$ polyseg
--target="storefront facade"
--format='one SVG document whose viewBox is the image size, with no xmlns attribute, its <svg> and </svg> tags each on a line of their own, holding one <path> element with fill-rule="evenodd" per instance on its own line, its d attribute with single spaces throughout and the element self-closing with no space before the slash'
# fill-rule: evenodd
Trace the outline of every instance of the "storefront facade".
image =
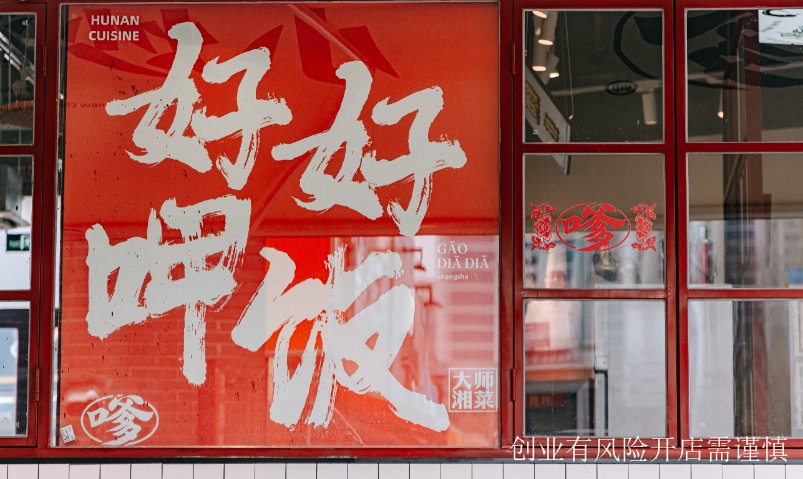
<svg viewBox="0 0 803 479">
<path fill-rule="evenodd" d="M 802 198 L 796 184 L 803 144 L 796 101 L 803 88 L 803 5 L 592 0 L 580 2 L 191 2 L 24 2 L 0 5 L 0 448 L 9 459 L 8 477 L 444 477 L 796 477 L 803 430 Z"/>
</svg>

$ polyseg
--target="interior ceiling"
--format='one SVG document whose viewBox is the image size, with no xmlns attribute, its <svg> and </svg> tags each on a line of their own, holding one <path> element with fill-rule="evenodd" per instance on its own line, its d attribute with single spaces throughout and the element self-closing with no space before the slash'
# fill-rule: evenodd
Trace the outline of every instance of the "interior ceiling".
<svg viewBox="0 0 803 479">
<path fill-rule="evenodd" d="M 572 116 L 573 140 L 582 142 L 585 135 L 604 137 L 604 141 L 661 140 L 661 125 L 655 126 L 653 133 L 643 122 L 643 109 L 640 92 L 653 85 L 663 85 L 662 63 L 664 54 L 662 13 L 657 11 L 564 11 L 559 14 L 552 53 L 561 58 L 557 68 L 560 77 L 548 79 L 547 89 L 566 117 Z M 760 79 L 762 110 L 761 119 L 764 130 L 803 127 L 803 113 L 789 112 L 790 98 L 803 100 L 803 47 L 796 45 L 774 45 L 756 41 L 744 43 L 736 31 L 758 32 L 757 11 L 689 11 L 688 25 L 689 127 L 692 136 L 722 135 L 722 121 L 715 115 L 720 108 L 720 90 L 736 67 L 761 69 Z M 633 82 L 640 88 L 630 95 L 616 96 L 604 90 L 609 83 L 622 80 Z M 757 64 L 744 63 L 731 45 L 734 40 L 756 54 Z M 659 116 L 663 90 L 660 86 L 656 91 Z M 613 116 L 634 121 L 618 125 L 611 121 Z M 532 15 L 526 15 L 529 35 L 533 36 Z M 534 50 L 534 38 L 529 38 L 527 49 Z M 759 86 L 740 84 L 736 90 Z M 528 52 L 528 61 L 532 64 L 532 52 Z M 734 89 L 732 81 L 727 88 Z"/>
<path fill-rule="evenodd" d="M 751 91 L 761 102 L 761 112 L 749 112 L 751 120 L 760 122 L 764 140 L 774 140 L 772 131 L 796 129 L 803 127 L 803 112 L 787 107 L 803 99 L 803 46 L 773 44 L 762 41 L 759 19 L 762 12 L 754 10 L 712 10 L 690 12 L 687 17 L 689 93 L 689 129 L 693 136 L 719 133 L 721 139 L 722 124 L 706 112 L 718 110 L 720 93 L 724 87 L 725 97 Z M 745 72 L 755 72 L 758 74 L 745 77 Z M 777 138 L 785 141 L 791 138 Z"/>
<path fill-rule="evenodd" d="M 35 48 L 35 27 L 32 15 L 6 15 L 0 15 L 0 105 L 6 105 L 16 102 L 24 102 L 33 99 L 33 84 L 35 76 L 34 62 Z M 31 159 L 27 157 L 7 157 L 0 157 L 0 167 L 7 167 L 13 170 L 22 181 L 22 196 L 32 196 L 33 182 Z M 16 130 L 31 128 L 21 128 L 19 120 L 21 109 L 0 112 L 0 142 L 6 143 L 10 142 L 2 134 L 2 130 L 8 128 Z M 0 193 L 2 193 L 5 185 L 0 185 Z M 32 124 L 32 120 L 21 124 Z M 20 137 L 12 136 L 15 140 Z"/>
<path fill-rule="evenodd" d="M 559 108 L 570 121 L 572 141 L 661 141 L 662 125 L 646 125 L 643 119 L 641 96 L 637 93 L 621 96 L 612 95 L 604 89 L 611 82 L 624 80 L 636 83 L 644 91 L 658 87 L 655 92 L 660 103 L 663 65 L 661 13 L 657 11 L 624 12 L 620 11 L 582 11 L 552 12 L 548 14 L 558 16 L 552 53 L 560 59 L 557 68 L 560 77 L 547 79 L 542 74 L 542 81 L 548 82 L 546 88 Z M 532 65 L 538 47 L 535 41 L 540 36 L 536 16 L 528 15 L 528 64 Z M 661 114 L 660 105 L 656 113 Z"/>
<path fill-rule="evenodd" d="M 550 91 L 570 90 L 570 76 L 565 68 L 570 56 L 572 70 L 571 83 L 574 89 L 582 89 L 586 87 L 598 87 L 602 89 L 611 81 L 624 79 L 635 80 L 661 79 L 662 73 L 662 29 L 660 12 L 573 12 L 569 14 L 563 13 L 559 16 L 554 50 L 563 63 L 560 77 L 550 80 Z"/>
<path fill-rule="evenodd" d="M 0 15 L 0 50 L 3 67 L 3 78 L 0 78 L 0 91 L 3 104 L 32 99 L 33 86 L 35 75 L 34 61 L 35 55 L 35 23 L 33 15 L 7 15 Z"/>
</svg>

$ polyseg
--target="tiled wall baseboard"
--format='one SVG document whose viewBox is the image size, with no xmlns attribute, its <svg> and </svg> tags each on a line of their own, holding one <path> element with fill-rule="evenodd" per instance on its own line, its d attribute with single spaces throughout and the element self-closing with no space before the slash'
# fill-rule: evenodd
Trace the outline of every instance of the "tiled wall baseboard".
<svg viewBox="0 0 803 479">
<path fill-rule="evenodd" d="M 688 464 L 563 464 L 495 463 L 491 464 L 445 463 L 394 463 L 372 464 L 337 463 L 203 464 L 139 464 L 22 464 L 0 465 L 0 479 L 803 479 L 803 464 L 772 465 Z"/>
</svg>

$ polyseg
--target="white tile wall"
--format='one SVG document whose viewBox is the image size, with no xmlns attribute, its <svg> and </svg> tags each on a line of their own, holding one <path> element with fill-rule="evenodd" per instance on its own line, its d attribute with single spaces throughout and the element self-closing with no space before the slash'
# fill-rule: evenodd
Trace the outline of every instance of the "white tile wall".
<svg viewBox="0 0 803 479">
<path fill-rule="evenodd" d="M 316 479 L 317 472 L 316 469 L 316 464 L 312 463 L 292 463 L 287 465 L 285 479 Z"/>
<path fill-rule="evenodd" d="M 803 479 L 803 463 L 791 464 L 651 464 L 647 463 L 615 464 L 575 464 L 514 462 L 473 464 L 460 462 L 438 463 L 344 463 L 322 463 L 212 464 L 73 464 L 22 464 L 0 465 L 0 479 Z"/>
<path fill-rule="evenodd" d="M 754 479 L 785 479 L 785 467 L 782 465 L 760 465 L 758 464 L 754 466 Z"/>
<path fill-rule="evenodd" d="M 133 464 L 131 468 L 131 479 L 143 479 L 160 478 L 162 474 L 162 464 Z"/>
<path fill-rule="evenodd" d="M 256 464 L 254 468 L 254 475 L 255 479 L 285 479 L 286 475 L 286 464 L 280 463 L 272 463 L 270 464 Z"/>
<path fill-rule="evenodd" d="M 723 466 L 720 464 L 700 464 L 694 466 L 691 470 L 692 475 L 692 479 L 723 479 Z"/>
<path fill-rule="evenodd" d="M 566 475 L 566 469 L 564 464 L 535 464 L 534 466 L 535 478 L 540 479 L 565 479 Z"/>
<path fill-rule="evenodd" d="M 794 465 L 786 465 L 786 478 L 788 479 L 803 478 L 803 464 L 798 464 Z"/>
<path fill-rule="evenodd" d="M 255 479 L 255 468 L 254 464 L 226 464 L 224 470 L 224 479 Z"/>
<path fill-rule="evenodd" d="M 8 479 L 38 479 L 38 465 L 19 464 L 14 465 L 8 465 Z"/>
<path fill-rule="evenodd" d="M 329 479 L 347 479 L 347 464 L 343 463 L 323 463 L 317 465 L 317 475 L 322 478 Z"/>
<path fill-rule="evenodd" d="M 472 479 L 472 465 L 463 463 L 447 463 L 441 465 L 441 479 Z"/>
<path fill-rule="evenodd" d="M 754 479 L 754 469 L 752 465 L 741 465 L 723 465 L 723 479 Z"/>
<path fill-rule="evenodd" d="M 99 463 L 94 465 L 76 465 L 70 466 L 69 473 L 69 479 L 100 479 L 100 467 Z"/>
<path fill-rule="evenodd" d="M 534 468 L 532 464 L 524 463 L 516 463 L 514 464 L 504 464 L 503 469 L 503 475 L 504 479 L 534 479 Z"/>
<path fill-rule="evenodd" d="M 629 472 L 627 464 L 601 464 L 597 466 L 597 479 L 628 479 L 628 474 Z"/>
<path fill-rule="evenodd" d="M 474 464 L 472 467 L 472 477 L 476 479 L 503 479 L 503 464 Z M 415 477 L 411 475 L 411 479 L 416 479 Z"/>
<path fill-rule="evenodd" d="M 413 463 L 415 464 L 410 464 L 410 472 L 409 470 L 410 479 L 440 479 L 440 464 L 417 464 Z"/>
<path fill-rule="evenodd" d="M 70 464 L 44 464 L 39 466 L 39 476 L 51 479 L 69 479 L 70 469 Z M 6 478 L 5 472 L 0 475 L 0 477 Z M 131 468 L 127 465 L 121 465 L 124 467 Z"/>
<path fill-rule="evenodd" d="M 100 479 L 130 479 L 131 469 L 131 465 L 127 464 L 102 464 L 100 471 Z M 50 477 L 43 474 L 40 465 L 40 476 L 45 477 Z"/>
<path fill-rule="evenodd" d="M 597 469 L 596 465 L 592 464 L 566 464 L 566 479 L 596 479 L 596 475 Z"/>
<path fill-rule="evenodd" d="M 195 464 L 194 467 L 194 475 L 193 479 L 224 479 L 224 464 Z"/>
<path fill-rule="evenodd" d="M 349 464 L 347 477 L 350 479 L 378 479 L 378 464 Z"/>
<path fill-rule="evenodd" d="M 408 464 L 379 464 L 379 479 L 410 479 L 410 472 Z"/>
<path fill-rule="evenodd" d="M 691 465 L 687 464 L 660 464 L 660 479 L 691 479 Z"/>
<path fill-rule="evenodd" d="M 660 466 L 657 464 L 647 464 L 639 463 L 637 464 L 628 464 L 628 473 L 630 479 L 660 479 Z"/>
<path fill-rule="evenodd" d="M 194 468 L 192 464 L 164 464 L 162 467 L 162 479 L 193 479 L 194 472 Z"/>
</svg>

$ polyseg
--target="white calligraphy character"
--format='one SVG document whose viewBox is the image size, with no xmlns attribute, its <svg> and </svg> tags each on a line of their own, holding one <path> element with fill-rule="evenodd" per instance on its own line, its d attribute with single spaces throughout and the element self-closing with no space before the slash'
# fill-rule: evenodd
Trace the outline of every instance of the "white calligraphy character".
<svg viewBox="0 0 803 479">
<path fill-rule="evenodd" d="M 89 268 L 89 305 L 87 320 L 89 334 L 103 339 L 124 326 L 143 322 L 150 316 L 160 315 L 178 307 L 184 307 L 184 336 L 183 373 L 191 384 L 198 385 L 205 381 L 206 367 L 204 340 L 206 327 L 204 318 L 207 307 L 224 305 L 236 285 L 233 274 L 247 241 L 250 217 L 250 201 L 226 196 L 185 207 L 178 207 L 174 199 L 166 201 L 159 212 L 165 228 L 179 230 L 183 242 L 168 242 L 163 239 L 163 226 L 153 209 L 150 214 L 146 238 L 134 237 L 112 246 L 103 226 L 96 224 L 85 233 L 89 248 L 86 262 Z M 222 217 L 226 224 L 221 230 L 211 233 L 203 233 L 203 222 Z"/>
<path fill-rule="evenodd" d="M 398 227 L 401 234 L 407 236 L 414 236 L 418 231 L 428 208 L 432 190 L 432 173 L 447 168 L 460 169 L 467 163 L 467 157 L 457 141 L 443 141 L 433 142 L 429 140 L 429 128 L 443 107 L 443 91 L 438 87 L 433 87 L 412 94 L 390 105 L 387 97 L 377 103 L 373 109 L 372 118 L 377 125 L 393 125 L 409 114 L 416 112 L 408 136 L 409 153 L 392 160 L 376 160 L 374 155 L 366 157 L 362 165 L 361 172 L 368 182 L 383 186 L 397 183 L 411 178 L 413 183 L 412 194 L 406 208 L 397 200 L 392 200 L 387 207 L 388 214 Z"/>
<path fill-rule="evenodd" d="M 259 48 L 245 52 L 221 63 L 217 57 L 206 63 L 202 73 L 203 81 L 214 84 L 224 83 L 237 73 L 244 72 L 237 90 L 237 110 L 221 116 L 207 116 L 205 107 L 198 107 L 201 100 L 196 84 L 190 77 L 194 65 L 199 60 L 203 39 L 198 27 L 189 21 L 173 26 L 168 33 L 178 44 L 174 61 L 163 85 L 156 89 L 136 95 L 127 99 L 110 101 L 106 106 L 106 112 L 113 116 L 127 115 L 147 105 L 147 111 L 133 133 L 133 143 L 145 151 L 142 155 L 129 152 L 131 158 L 142 163 L 153 164 L 169 159 L 177 160 L 202 173 L 211 170 L 212 162 L 206 149 L 206 143 L 227 138 L 241 137 L 239 152 L 234 163 L 222 154 L 215 163 L 232 189 L 239 190 L 243 188 L 253 168 L 258 148 L 260 129 L 273 124 L 287 125 L 293 116 L 283 100 L 257 98 L 258 84 L 270 68 L 270 51 L 266 48 Z M 158 126 L 166 112 L 175 103 L 175 115 L 169 128 L 164 132 Z M 186 136 L 190 127 L 195 136 Z"/>
<path fill-rule="evenodd" d="M 380 295 L 378 299 L 347 320 L 344 313 L 364 291 L 381 278 L 397 278 L 401 273 L 401 257 L 395 253 L 373 253 L 351 272 L 344 269 L 344 248 L 338 248 L 328 261 L 329 277 L 326 284 L 317 279 L 308 279 L 288 289 L 295 276 L 295 264 L 286 254 L 271 248 L 263 248 L 261 255 L 270 262 L 270 268 L 261 286 L 232 332 L 234 343 L 255 352 L 278 330 L 278 336 L 274 366 L 274 395 L 270 410 L 270 419 L 291 428 L 298 423 L 310 392 L 315 371 L 317 354 L 316 345 L 320 337 L 322 360 L 315 400 L 306 422 L 316 426 L 327 426 L 331 419 L 338 384 L 358 394 L 376 393 L 387 400 L 393 413 L 405 420 L 438 431 L 446 430 L 450 423 L 444 406 L 404 387 L 389 370 L 413 321 L 415 307 L 412 290 L 404 285 L 397 285 Z M 299 365 L 291 375 L 288 368 L 289 343 L 297 327 L 304 321 L 313 321 L 313 326 Z M 344 362 L 357 366 L 347 372 Z M 377 337 L 373 347 L 368 346 L 369 338 Z"/>
<path fill-rule="evenodd" d="M 387 207 L 387 211 L 402 235 L 412 236 L 417 233 L 428 208 L 432 187 L 432 173 L 445 168 L 459 169 L 466 164 L 466 157 L 458 142 L 442 141 L 432 143 L 429 139 L 429 127 L 443 107 L 442 90 L 437 87 L 419 91 L 391 104 L 385 99 L 377 103 L 373 109 L 372 118 L 377 125 L 394 125 L 410 113 L 416 112 L 408 137 L 409 154 L 400 156 L 393 160 L 376 160 L 376 151 L 367 150 L 370 139 L 363 123 L 359 118 L 370 91 L 372 80 L 369 70 L 363 63 L 355 61 L 341 64 L 336 73 L 346 84 L 341 106 L 330 129 L 289 144 L 278 144 L 272 151 L 275 160 L 291 160 L 313 150 L 314 154 L 300 181 L 301 190 L 312 197 L 310 201 L 295 200 L 301 207 L 314 211 L 324 211 L 336 205 L 346 206 L 370 219 L 380 218 L 383 209 L 375 188 L 391 185 L 411 178 L 413 183 L 411 198 L 406 209 L 395 199 Z M 339 171 L 334 175 L 325 173 L 334 154 L 344 148 L 344 158 Z M 356 179 L 358 171 L 365 180 Z"/>
<path fill-rule="evenodd" d="M 259 131 L 266 126 L 274 124 L 287 125 L 293 116 L 283 100 L 270 99 L 262 100 L 256 98 L 258 84 L 270 68 L 270 51 L 266 48 L 259 48 L 241 54 L 225 62 L 218 63 L 218 57 L 205 64 L 202 76 L 204 80 L 210 83 L 222 83 L 230 79 L 234 74 L 245 71 L 237 92 L 237 104 L 238 110 L 219 117 L 205 115 L 205 107 L 193 114 L 192 128 L 204 141 L 212 141 L 235 136 L 242 136 L 239 153 L 235 162 L 231 162 L 225 155 L 217 158 L 217 166 L 227 181 L 229 187 L 236 190 L 242 189 L 252 171 L 259 143 Z"/>
<path fill-rule="evenodd" d="M 340 108 L 330 129 L 303 139 L 291 144 L 282 144 L 275 146 L 272 152 L 275 160 L 288 160 L 296 158 L 311 150 L 316 150 L 300 181 L 301 189 L 313 198 L 307 202 L 296 199 L 299 206 L 314 211 L 324 211 L 335 205 L 342 205 L 358 212 L 369 219 L 378 219 L 382 214 L 382 207 L 372 185 L 365 181 L 354 180 L 365 156 L 371 153 L 364 152 L 369 140 L 364 124 L 359 118 L 370 91 L 372 80 L 368 69 L 361 62 L 349 62 L 340 66 L 335 74 L 346 82 L 344 95 Z M 336 175 L 331 176 L 325 172 L 334 154 L 344 148 L 344 158 L 340 169 Z"/>
<path fill-rule="evenodd" d="M 135 145 L 145 151 L 143 154 L 128 153 L 133 160 L 147 164 L 155 164 L 167 159 L 173 159 L 181 162 L 200 172 L 206 172 L 211 169 L 212 163 L 201 139 L 196 136 L 185 136 L 193 115 L 194 107 L 200 98 L 196 85 L 190 77 L 193 67 L 199 58 L 203 39 L 197 27 L 191 23 L 180 23 L 170 28 L 168 35 L 177 41 L 176 55 L 170 70 L 162 86 L 156 89 L 122 100 L 114 100 L 107 103 L 105 112 L 112 116 L 128 115 L 145 106 L 148 108 L 133 133 L 132 139 Z M 174 103 L 175 111 L 173 120 L 166 132 L 157 127 L 163 116 Z"/>
</svg>

